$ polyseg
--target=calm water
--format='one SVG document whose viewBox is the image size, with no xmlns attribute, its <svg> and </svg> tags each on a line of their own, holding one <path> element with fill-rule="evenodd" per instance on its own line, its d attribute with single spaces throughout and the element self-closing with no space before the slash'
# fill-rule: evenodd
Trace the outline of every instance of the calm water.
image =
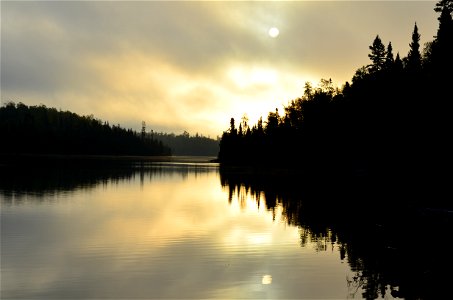
<svg viewBox="0 0 453 300">
<path fill-rule="evenodd" d="M 300 221 L 311 216 L 296 215 L 290 206 L 276 194 L 246 183 L 237 183 L 237 176 L 224 174 L 215 163 L 163 162 L 117 168 L 71 168 L 68 172 L 58 169 L 9 170 L 0 187 L 1 211 L 1 298 L 45 299 L 152 298 L 273 298 L 332 298 L 341 299 L 366 296 L 371 283 L 364 269 L 367 259 L 346 247 L 348 243 L 340 240 L 337 232 L 326 226 L 319 230 Z M 377 297 L 397 295 L 400 285 L 390 280 L 375 286 Z"/>
</svg>

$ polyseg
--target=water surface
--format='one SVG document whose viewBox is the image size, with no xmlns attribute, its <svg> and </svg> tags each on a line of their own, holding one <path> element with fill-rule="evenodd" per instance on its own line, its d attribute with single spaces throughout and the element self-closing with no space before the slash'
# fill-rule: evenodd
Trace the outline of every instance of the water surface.
<svg viewBox="0 0 453 300">
<path fill-rule="evenodd" d="M 1 299 L 17 298 L 28 299 L 55 299 L 206 298 L 254 298 L 341 299 L 366 296 L 372 282 L 364 274 L 365 259 L 347 243 L 339 239 L 338 232 L 328 227 L 317 228 L 310 216 L 297 213 L 302 207 L 284 199 L 285 193 L 274 193 L 230 174 L 220 171 L 217 164 L 205 162 L 185 161 L 140 163 L 129 166 L 94 168 L 32 168 L 16 170 L 8 169 L 8 176 L 3 176 L 0 186 L 1 214 Z M 377 286 L 369 298 L 397 296 L 399 285 L 385 282 Z"/>
</svg>

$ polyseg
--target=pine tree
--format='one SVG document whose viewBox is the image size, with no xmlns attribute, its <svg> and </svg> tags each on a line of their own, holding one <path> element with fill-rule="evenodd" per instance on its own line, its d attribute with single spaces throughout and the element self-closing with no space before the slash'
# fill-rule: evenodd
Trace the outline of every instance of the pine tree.
<svg viewBox="0 0 453 300">
<path fill-rule="evenodd" d="M 453 42 L 453 0 L 441 0 L 435 5 L 437 6 L 433 9 L 440 14 L 438 18 L 439 22 L 439 27 L 437 32 L 437 36 L 435 36 L 435 44 L 439 43 L 442 45 L 439 47 L 444 47 L 451 46 Z"/>
<path fill-rule="evenodd" d="M 453 21 L 452 17 L 453 11 L 453 0 L 440 0 L 434 9 L 435 11 L 440 13 L 438 18 L 439 22 L 439 26 L 437 31 L 437 35 L 435 36 L 433 41 L 426 43 L 423 53 L 423 66 L 426 72 L 431 75 L 437 74 L 438 77 L 443 77 L 442 73 L 451 71 L 453 67 L 453 44 Z"/>
<path fill-rule="evenodd" d="M 235 120 L 236 119 L 232 118 L 230 120 L 230 134 L 234 136 L 238 135 L 237 134 L 237 131 L 235 127 Z"/>
<path fill-rule="evenodd" d="M 419 40 L 420 42 L 420 35 L 418 32 L 418 28 L 416 23 L 415 22 L 414 29 L 412 35 L 412 42 L 409 44 L 410 48 L 407 58 L 406 63 L 406 69 L 410 72 L 417 72 L 421 70 L 421 62 L 420 45 Z"/>
<path fill-rule="evenodd" d="M 441 14 L 439 18 L 438 17 L 439 22 L 439 26 L 436 39 L 438 41 L 442 43 L 447 43 L 452 41 L 453 37 L 453 26 L 452 11 L 451 11 L 445 6 L 441 12 Z"/>
<path fill-rule="evenodd" d="M 380 38 L 378 34 L 373 42 L 373 44 L 368 48 L 372 51 L 371 52 L 368 56 L 373 63 L 373 64 L 368 66 L 370 70 L 371 73 L 380 71 L 384 68 L 386 59 L 386 51 L 385 47 Z"/>
<path fill-rule="evenodd" d="M 433 9 L 437 12 L 442 12 L 445 8 L 447 12 L 451 14 L 453 13 L 453 0 L 440 0 L 437 4 L 436 2 L 436 7 Z M 440 20 L 440 17 L 439 18 Z"/>
<path fill-rule="evenodd" d="M 385 63 L 385 68 L 388 70 L 392 69 L 393 66 L 395 61 L 394 58 L 393 54 L 393 50 L 391 42 L 390 41 L 387 47 Z"/>
<path fill-rule="evenodd" d="M 435 39 L 432 44 L 431 59 L 434 69 L 436 73 L 441 73 L 446 70 L 451 72 L 453 65 L 453 20 L 452 16 L 453 10 L 453 1 L 443 0 L 436 4 L 436 8 L 434 10 L 441 13 L 438 19 L 439 21 L 439 27 Z"/>
<path fill-rule="evenodd" d="M 400 57 L 399 52 L 398 52 L 395 59 L 394 64 L 394 68 L 396 72 L 399 72 L 403 70 L 403 63 Z"/>
</svg>

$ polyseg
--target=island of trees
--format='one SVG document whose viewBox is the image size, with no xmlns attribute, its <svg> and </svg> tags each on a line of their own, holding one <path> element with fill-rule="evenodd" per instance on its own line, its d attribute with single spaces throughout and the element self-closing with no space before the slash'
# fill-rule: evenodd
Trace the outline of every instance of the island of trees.
<svg viewBox="0 0 453 300">
<path fill-rule="evenodd" d="M 303 96 L 289 102 L 283 112 L 276 110 L 269 113 L 266 120 L 261 119 L 251 126 L 244 117 L 240 122 L 232 118 L 228 130 L 223 133 L 220 144 L 219 161 L 224 165 L 243 165 L 252 166 L 271 165 L 302 170 L 310 176 L 363 175 L 382 179 L 395 185 L 419 188 L 428 185 L 431 192 L 437 192 L 438 188 L 448 186 L 444 173 L 451 168 L 452 138 L 451 92 L 453 63 L 453 0 L 440 0 L 433 9 L 439 13 L 439 25 L 435 38 L 421 47 L 418 27 L 415 22 L 412 34 L 408 40 L 410 49 L 405 57 L 395 54 L 390 41 L 386 46 L 378 34 L 369 47 L 370 64 L 356 70 L 351 83 L 347 82 L 340 88 L 335 87 L 330 79 L 321 79 L 318 88 L 306 82 Z"/>
</svg>

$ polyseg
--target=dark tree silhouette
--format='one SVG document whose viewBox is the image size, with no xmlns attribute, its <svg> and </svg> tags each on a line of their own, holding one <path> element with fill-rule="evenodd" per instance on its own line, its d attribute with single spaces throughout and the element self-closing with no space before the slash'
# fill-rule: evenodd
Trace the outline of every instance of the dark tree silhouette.
<svg viewBox="0 0 453 300">
<path fill-rule="evenodd" d="M 394 64 L 394 68 L 396 72 L 401 72 L 403 69 L 403 63 L 400 57 L 400 56 L 398 52 L 395 58 Z"/>
<path fill-rule="evenodd" d="M 373 63 L 373 64 L 369 66 L 371 72 L 376 72 L 381 70 L 384 68 L 386 60 L 386 51 L 385 47 L 380 38 L 378 34 L 373 42 L 373 44 L 368 48 L 372 51 L 371 52 L 368 56 Z"/>
<path fill-rule="evenodd" d="M 233 135 L 237 135 L 237 131 L 235 125 L 235 120 L 236 119 L 232 118 L 230 120 L 230 133 Z"/>
<path fill-rule="evenodd" d="M 437 12 L 442 12 L 444 9 L 451 14 L 453 13 L 453 1 L 451 0 L 441 0 L 437 2 L 435 8 L 433 9 Z"/>
<path fill-rule="evenodd" d="M 150 138 L 146 138 L 142 135 L 130 129 L 124 129 L 117 125 L 111 126 L 106 122 L 96 119 L 92 116 L 81 116 L 68 111 L 59 111 L 54 108 L 48 108 L 44 105 L 36 106 L 28 106 L 22 103 L 9 102 L 0 108 L 0 134 L 2 145 L 0 153 L 21 154 L 71 154 L 94 155 L 171 155 L 171 150 L 160 142 Z"/>
<path fill-rule="evenodd" d="M 441 71 L 451 72 L 453 65 L 453 55 L 450 53 L 453 53 L 453 21 L 452 17 L 453 11 L 453 1 L 449 0 L 443 0 L 438 3 L 435 10 L 440 13 L 439 19 L 439 24 L 438 31 L 432 46 L 432 59 L 434 66 L 435 72 L 443 72 Z"/>
<path fill-rule="evenodd" d="M 416 23 L 415 22 L 414 29 L 412 35 L 412 40 L 410 44 L 409 43 L 410 48 L 406 61 L 406 69 L 410 72 L 414 73 L 415 72 L 419 72 L 421 69 L 421 62 L 420 45 L 419 43 L 420 39 L 420 35 L 418 32 L 418 28 Z"/>
<path fill-rule="evenodd" d="M 365 299 L 385 298 L 388 287 L 392 296 L 411 299 L 451 297 L 453 293 L 448 278 L 442 275 L 453 267 L 449 244 L 440 248 L 424 243 L 414 246 L 414 242 L 422 235 L 441 241 L 452 231 L 452 217 L 453 199 L 450 178 L 446 173 L 453 168 L 451 139 L 453 124 L 450 103 L 452 99 L 451 82 L 453 67 L 453 0 L 440 0 L 434 9 L 440 13 L 437 36 L 426 44 L 422 56 L 420 52 L 420 35 L 415 24 L 407 57 L 400 57 L 398 51 L 394 60 L 392 43 L 385 48 L 378 34 L 370 47 L 371 65 L 360 67 L 353 76 L 352 83 L 346 82 L 342 89 L 334 89 L 331 80 L 322 79 L 316 88 L 307 83 L 302 97 L 289 101 L 282 116 L 277 112 L 269 112 L 264 131 L 261 121 L 252 127 L 250 136 L 236 137 L 228 130 L 223 133 L 219 153 L 221 182 L 230 192 L 229 202 L 235 193 L 249 193 L 252 198 L 265 203 L 269 210 L 282 206 L 286 221 L 301 227 L 301 245 L 305 244 L 308 231 L 328 243 L 335 239 L 340 245 L 340 257 L 347 260 L 356 276 L 347 279 L 349 286 L 361 287 Z M 419 258 L 426 254 L 426 261 Z"/>
<path fill-rule="evenodd" d="M 401 193 L 411 192 L 413 196 L 434 198 L 434 195 L 451 194 L 442 170 L 450 167 L 452 148 L 448 140 L 453 126 L 450 111 L 451 93 L 450 89 L 453 55 L 453 24 L 450 7 L 452 1 L 440 1 L 442 10 L 439 19 L 439 28 L 437 37 L 425 47 L 422 60 L 418 27 L 415 23 L 407 58 L 401 58 L 399 52 L 393 60 L 393 48 L 390 42 L 386 49 L 378 34 L 369 48 L 371 52 L 368 56 L 373 63 L 357 70 L 352 79 L 352 84 L 346 83 L 342 89 L 335 88 L 331 80 L 322 79 L 316 88 L 307 82 L 303 95 L 299 98 L 291 100 L 285 108 L 283 115 L 277 111 L 269 113 L 264 127 L 262 119 L 250 129 L 250 133 L 238 135 L 234 123 L 230 121 L 230 129 L 223 133 L 220 143 L 219 160 L 225 164 L 231 164 L 259 166 L 263 164 L 301 170 L 324 181 L 324 177 L 363 176 L 380 183 L 385 177 L 385 186 Z"/>
<path fill-rule="evenodd" d="M 172 155 L 191 156 L 217 156 L 219 151 L 219 138 L 215 139 L 210 138 L 198 133 L 194 135 L 189 134 L 189 132 L 185 131 L 181 134 L 177 135 L 173 133 L 153 132 L 146 134 L 150 136 L 154 139 L 160 141 L 164 144 L 169 146 L 172 150 Z"/>
<path fill-rule="evenodd" d="M 386 52 L 385 67 L 386 70 L 392 70 L 394 66 L 395 61 L 393 53 L 393 48 L 391 42 L 389 42 Z"/>
</svg>

